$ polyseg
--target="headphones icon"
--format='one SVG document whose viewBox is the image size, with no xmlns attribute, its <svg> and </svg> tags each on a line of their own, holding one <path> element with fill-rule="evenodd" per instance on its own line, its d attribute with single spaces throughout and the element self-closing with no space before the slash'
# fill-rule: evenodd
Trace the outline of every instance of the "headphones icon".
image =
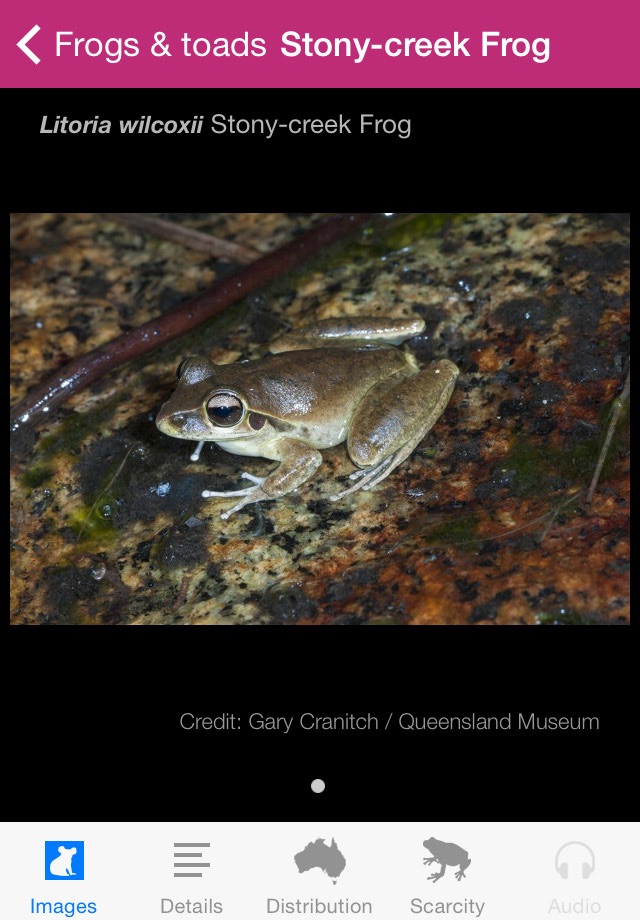
<svg viewBox="0 0 640 920">
<path fill-rule="evenodd" d="M 561 853 L 568 847 L 575 846 L 582 847 L 587 850 L 590 855 L 590 862 L 582 862 L 582 879 L 588 879 L 595 869 L 595 857 L 593 852 L 587 844 L 579 841 L 571 841 L 562 845 L 556 854 L 555 861 L 555 868 L 561 878 L 566 879 L 569 877 L 569 865 L 566 861 L 559 863 Z"/>
</svg>

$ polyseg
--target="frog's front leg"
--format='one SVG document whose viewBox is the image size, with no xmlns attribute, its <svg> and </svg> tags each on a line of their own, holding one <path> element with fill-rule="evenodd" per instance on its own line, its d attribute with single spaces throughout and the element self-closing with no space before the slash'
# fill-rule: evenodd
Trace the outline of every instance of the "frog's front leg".
<svg viewBox="0 0 640 920">
<path fill-rule="evenodd" d="M 203 491 L 202 495 L 206 498 L 219 497 L 241 497 L 241 501 L 220 516 L 225 519 L 249 503 L 280 498 L 297 488 L 312 477 L 322 462 L 322 456 L 319 451 L 313 449 L 298 441 L 285 439 L 277 442 L 272 449 L 262 454 L 271 459 L 276 459 L 281 461 L 278 467 L 263 480 L 246 473 L 242 474 L 243 478 L 248 478 L 256 484 L 248 489 L 224 492 Z"/>
<path fill-rule="evenodd" d="M 367 393 L 357 409 L 351 422 L 347 444 L 348 454 L 359 469 L 349 477 L 358 481 L 353 487 L 331 497 L 335 501 L 361 488 L 368 490 L 387 477 L 392 470 L 407 458 L 435 424 L 449 402 L 459 371 L 453 362 L 445 359 L 431 364 L 428 368 L 399 380 L 383 381 Z"/>
<path fill-rule="evenodd" d="M 460 863 L 459 870 L 455 874 L 457 880 L 461 880 L 461 878 L 466 877 L 464 870 L 471 864 L 471 860 L 467 858 Z"/>
</svg>

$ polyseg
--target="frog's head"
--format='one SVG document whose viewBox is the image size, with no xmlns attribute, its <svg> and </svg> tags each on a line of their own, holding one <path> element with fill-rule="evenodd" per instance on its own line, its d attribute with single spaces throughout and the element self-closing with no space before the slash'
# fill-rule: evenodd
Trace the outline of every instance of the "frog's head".
<svg viewBox="0 0 640 920">
<path fill-rule="evenodd" d="M 162 433 L 175 437 L 190 440 L 217 441 L 254 436 L 266 425 L 266 417 L 252 411 L 244 394 L 234 387 L 223 386 L 216 379 L 217 366 L 204 357 L 192 356 L 183 361 L 177 369 L 178 385 L 170 399 L 162 405 L 156 417 L 156 425 Z"/>
</svg>

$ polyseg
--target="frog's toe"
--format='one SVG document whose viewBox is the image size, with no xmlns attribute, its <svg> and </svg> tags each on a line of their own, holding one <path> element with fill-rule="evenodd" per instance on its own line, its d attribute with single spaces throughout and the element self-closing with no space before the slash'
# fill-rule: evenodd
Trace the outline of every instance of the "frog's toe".
<svg viewBox="0 0 640 920">
<path fill-rule="evenodd" d="M 223 498 L 232 497 L 242 497 L 250 495 L 257 491 L 257 485 L 246 489 L 220 492 L 208 490 L 203 490 L 202 497 L 207 498 L 215 498 L 219 497 Z"/>
<path fill-rule="evenodd" d="M 349 475 L 349 479 L 354 480 L 358 479 L 370 472 L 369 467 L 364 469 L 357 470 Z"/>
<path fill-rule="evenodd" d="M 247 472 L 242 472 L 240 478 L 248 479 L 255 485 L 244 489 L 221 492 L 208 490 L 202 491 L 202 497 L 208 498 L 219 497 L 242 497 L 250 495 L 259 490 L 264 482 L 266 477 L 257 477 Z"/>
<path fill-rule="evenodd" d="M 260 487 L 265 481 L 267 477 L 257 477 L 245 471 L 241 473 L 241 477 L 249 480 Z"/>
<path fill-rule="evenodd" d="M 394 454 L 384 460 L 376 466 L 358 470 L 351 474 L 349 478 L 353 480 L 358 480 L 355 485 L 335 495 L 330 496 L 331 501 L 337 501 L 350 494 L 360 489 L 367 490 L 371 488 L 385 478 L 393 468 L 394 464 Z"/>
<path fill-rule="evenodd" d="M 206 441 L 202 440 L 197 443 L 196 447 L 193 452 L 190 456 L 190 460 L 193 462 L 198 462 L 201 452 Z"/>
<path fill-rule="evenodd" d="M 255 484 L 245 489 L 233 490 L 221 492 L 209 490 L 204 490 L 201 497 L 208 498 L 222 498 L 239 497 L 243 499 L 227 511 L 222 513 L 221 517 L 225 519 L 235 512 L 239 510 L 247 504 L 253 502 L 266 498 L 261 488 L 265 478 L 254 476 L 247 472 L 242 472 L 241 477 L 249 480 Z"/>
<path fill-rule="evenodd" d="M 220 514 L 221 519 L 226 520 L 235 512 L 240 510 L 247 504 L 251 503 L 256 500 L 260 500 L 253 497 L 256 492 L 259 491 L 259 487 L 255 487 L 255 488 L 244 490 L 245 494 L 244 498 L 242 500 L 226 511 Z M 238 492 L 236 493 L 226 493 L 226 495 L 237 494 L 235 495 L 242 494 Z"/>
</svg>

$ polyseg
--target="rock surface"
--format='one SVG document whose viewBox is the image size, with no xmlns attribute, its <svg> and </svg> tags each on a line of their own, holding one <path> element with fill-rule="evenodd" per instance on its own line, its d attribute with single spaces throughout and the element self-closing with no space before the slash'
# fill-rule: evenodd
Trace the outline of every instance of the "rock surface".
<svg viewBox="0 0 640 920">
<path fill-rule="evenodd" d="M 584 503 L 613 406 L 625 383 L 629 357 L 629 215 L 611 214 L 478 214 L 408 216 L 369 231 L 172 343 L 111 373 L 55 411 L 49 423 L 15 442 L 11 470 L 12 575 L 11 612 L 13 624 L 150 625 L 558 625 L 628 623 L 629 614 L 629 426 L 624 406 L 592 503 Z M 167 438 L 154 425 L 154 415 L 174 387 L 176 367 L 187 354 L 206 353 L 218 362 L 261 356 L 280 331 L 332 316 L 373 314 L 423 317 L 427 331 L 409 343 L 420 363 L 450 357 L 462 371 L 445 414 L 408 460 L 370 492 L 359 491 L 334 504 L 328 498 L 353 470 L 343 445 L 326 451 L 321 469 L 305 487 L 278 502 L 254 504 L 224 521 L 219 516 L 229 502 L 202 499 L 201 489 L 237 489 L 242 468 L 261 476 L 274 465 L 268 460 L 234 457 L 208 444 L 198 464 L 189 461 L 192 444 Z M 203 290 L 235 266 L 90 214 L 17 214 L 12 216 L 11 404 L 63 364 Z M 246 214 L 164 215 L 192 227 L 267 253 L 321 219 L 322 215 Z"/>
</svg>

